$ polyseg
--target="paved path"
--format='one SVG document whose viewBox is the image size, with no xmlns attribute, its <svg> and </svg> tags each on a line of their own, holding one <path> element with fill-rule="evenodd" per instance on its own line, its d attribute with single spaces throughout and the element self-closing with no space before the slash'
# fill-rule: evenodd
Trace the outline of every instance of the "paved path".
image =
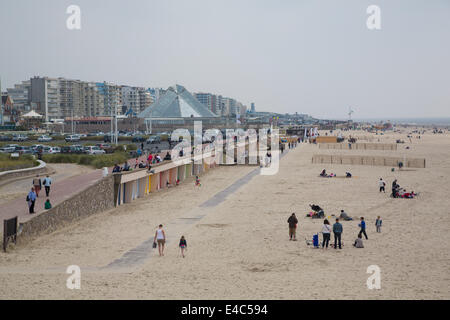
<svg viewBox="0 0 450 320">
<path fill-rule="evenodd" d="M 62 180 L 57 176 L 51 175 L 53 181 L 49 197 L 53 207 L 74 195 L 84 190 L 102 178 L 102 170 L 98 169 L 88 173 L 86 173 L 71 177 L 66 177 L 70 174 L 61 174 Z M 24 222 L 45 211 L 44 205 L 46 199 L 44 186 L 41 190 L 35 204 L 35 214 L 30 215 L 28 212 L 28 204 L 26 201 L 26 197 L 29 191 L 27 186 L 27 191 L 23 191 L 23 185 L 27 184 L 31 190 L 31 184 L 32 178 L 16 181 L 18 182 L 13 182 L 9 185 L 2 186 L 2 189 L 10 188 L 11 189 L 15 189 L 20 188 L 23 192 L 23 196 L 17 199 L 6 201 L 0 204 L 0 221 L 17 216 L 19 217 L 19 222 Z M 130 167 L 134 168 L 136 159 L 134 158 L 128 160 Z M 167 151 L 163 151 L 158 154 L 162 157 L 166 156 Z M 146 162 L 147 156 L 142 156 L 138 159 Z M 112 168 L 108 168 L 109 173 L 112 173 Z M 43 180 L 44 176 L 42 174 L 41 179 Z M 123 162 L 118 164 L 122 166 Z"/>
<path fill-rule="evenodd" d="M 61 181 L 53 181 L 49 198 L 53 206 L 57 205 L 72 196 L 92 185 L 102 178 L 102 170 L 96 170 L 92 172 L 68 178 Z M 23 196 L 23 198 L 12 200 L 1 205 L 0 216 L 0 220 L 7 219 L 17 216 L 19 217 L 19 222 L 24 222 L 44 211 L 44 203 L 46 199 L 45 194 L 45 190 L 43 187 L 35 204 L 35 214 L 30 215 L 28 212 L 28 205 L 26 201 L 27 192 Z M 30 189 L 31 187 L 31 179 L 30 181 Z"/>
</svg>

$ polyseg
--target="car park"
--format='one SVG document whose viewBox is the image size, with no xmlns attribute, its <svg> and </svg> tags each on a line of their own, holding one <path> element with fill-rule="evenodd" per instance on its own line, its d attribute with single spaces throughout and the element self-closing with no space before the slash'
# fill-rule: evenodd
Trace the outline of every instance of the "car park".
<svg viewBox="0 0 450 320">
<path fill-rule="evenodd" d="M 53 138 L 50 138 L 52 137 L 45 135 L 43 135 L 38 138 L 38 142 L 48 142 L 53 140 Z"/>
<path fill-rule="evenodd" d="M 103 150 L 96 146 L 85 146 L 84 148 L 84 152 L 91 155 L 101 154 L 105 154 L 105 150 Z"/>
</svg>

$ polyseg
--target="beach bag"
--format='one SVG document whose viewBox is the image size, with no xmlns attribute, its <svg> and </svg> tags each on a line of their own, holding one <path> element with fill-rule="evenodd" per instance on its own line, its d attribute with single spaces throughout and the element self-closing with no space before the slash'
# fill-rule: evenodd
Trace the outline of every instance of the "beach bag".
<svg viewBox="0 0 450 320">
<path fill-rule="evenodd" d="M 318 234 L 314 234 L 316 235 L 313 235 L 313 246 L 315 247 L 319 247 L 319 238 Z"/>
<path fill-rule="evenodd" d="M 151 246 L 155 249 L 157 246 L 156 242 L 153 242 L 153 246 Z"/>
<path fill-rule="evenodd" d="M 30 200 L 29 196 L 27 194 L 26 201 L 27 202 L 31 201 Z"/>
</svg>

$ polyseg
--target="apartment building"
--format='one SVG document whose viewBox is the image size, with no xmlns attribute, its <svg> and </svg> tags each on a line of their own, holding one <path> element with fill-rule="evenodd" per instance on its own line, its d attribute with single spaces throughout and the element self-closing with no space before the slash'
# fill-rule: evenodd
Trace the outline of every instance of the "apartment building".
<svg viewBox="0 0 450 320">
<path fill-rule="evenodd" d="M 30 109 L 31 93 L 31 81 L 24 81 L 20 84 L 16 84 L 15 83 L 14 88 L 8 88 L 7 91 L 8 96 L 10 96 L 13 101 L 14 105 L 14 108 L 21 112 L 29 111 Z"/>
</svg>

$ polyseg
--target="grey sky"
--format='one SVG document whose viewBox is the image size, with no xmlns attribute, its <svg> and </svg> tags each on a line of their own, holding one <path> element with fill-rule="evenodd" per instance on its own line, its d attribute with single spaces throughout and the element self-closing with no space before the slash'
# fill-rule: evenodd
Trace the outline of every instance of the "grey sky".
<svg viewBox="0 0 450 320">
<path fill-rule="evenodd" d="M 70 78 L 93 81 L 103 81 L 140 86 L 165 87 L 178 83 L 190 90 L 217 93 L 235 98 L 248 105 L 255 101 L 258 110 L 267 111 L 308 113 L 321 118 L 345 118 L 350 105 L 355 111 L 354 117 L 450 117 L 450 0 L 340 0 L 114 0 L 1 0 L 0 5 L 0 73 L 4 89 L 35 75 Z M 82 29 L 77 32 L 66 29 L 66 8 L 71 4 L 80 5 Z M 366 26 L 367 8 L 371 3 L 381 7 L 382 30 L 369 31 Z"/>
</svg>

